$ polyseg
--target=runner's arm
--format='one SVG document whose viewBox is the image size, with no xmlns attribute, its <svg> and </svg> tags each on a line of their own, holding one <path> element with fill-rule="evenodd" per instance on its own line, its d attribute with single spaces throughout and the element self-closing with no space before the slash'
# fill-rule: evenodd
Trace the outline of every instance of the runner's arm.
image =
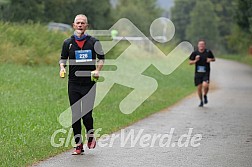
<svg viewBox="0 0 252 167">
<path fill-rule="evenodd" d="M 209 50 L 209 55 L 207 59 L 207 63 L 214 62 L 215 60 L 215 58 L 211 50 Z"/>
<path fill-rule="evenodd" d="M 196 64 L 198 60 L 194 59 L 196 60 L 189 60 L 189 64 L 191 65 Z"/>
<path fill-rule="evenodd" d="M 189 60 L 189 65 L 191 65 L 196 64 L 199 59 L 200 58 L 196 56 L 195 52 L 194 52 L 190 55 Z"/>
<path fill-rule="evenodd" d="M 62 72 L 65 73 L 66 73 L 65 66 L 66 68 L 66 63 L 68 59 L 69 55 L 69 51 L 68 44 L 67 40 L 65 40 L 62 47 L 61 56 L 59 63 L 60 69 L 60 77 Z"/>
<path fill-rule="evenodd" d="M 215 58 L 207 58 L 207 61 L 208 63 L 216 61 L 215 60 Z"/>
<path fill-rule="evenodd" d="M 101 71 L 102 68 L 104 63 L 104 60 L 102 58 L 100 61 L 100 58 L 97 62 L 97 66 L 96 69 L 97 71 Z"/>
<path fill-rule="evenodd" d="M 98 61 L 97 62 L 96 69 L 97 70 L 93 71 L 94 75 L 94 77 L 99 78 L 99 72 L 102 70 L 104 62 L 105 56 L 101 45 L 99 41 L 97 40 L 95 45 L 95 49 L 97 56 Z"/>
</svg>

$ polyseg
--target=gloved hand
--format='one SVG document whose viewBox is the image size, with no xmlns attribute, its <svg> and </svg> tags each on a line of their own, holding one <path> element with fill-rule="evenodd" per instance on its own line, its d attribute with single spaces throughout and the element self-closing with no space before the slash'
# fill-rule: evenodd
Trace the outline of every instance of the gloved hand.
<svg viewBox="0 0 252 167">
<path fill-rule="evenodd" d="M 60 73 L 60 77 L 63 78 L 65 77 L 66 72 L 65 68 L 61 68 Z"/>
<path fill-rule="evenodd" d="M 96 71 L 92 71 L 91 74 L 91 81 L 97 82 L 99 78 L 99 72 L 95 70 Z"/>
</svg>

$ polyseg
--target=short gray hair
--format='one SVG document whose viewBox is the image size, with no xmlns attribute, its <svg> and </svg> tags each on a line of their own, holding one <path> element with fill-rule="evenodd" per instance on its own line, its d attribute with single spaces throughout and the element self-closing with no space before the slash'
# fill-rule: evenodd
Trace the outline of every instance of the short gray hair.
<svg viewBox="0 0 252 167">
<path fill-rule="evenodd" d="M 75 23 L 78 17 L 84 17 L 86 19 L 86 23 L 88 23 L 88 19 L 87 19 L 86 15 L 82 14 L 79 14 L 75 16 L 74 23 Z"/>
</svg>

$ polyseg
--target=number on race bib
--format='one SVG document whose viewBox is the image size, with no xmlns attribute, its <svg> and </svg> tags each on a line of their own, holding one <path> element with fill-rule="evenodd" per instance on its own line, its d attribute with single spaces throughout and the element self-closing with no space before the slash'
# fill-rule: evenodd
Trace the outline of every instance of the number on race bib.
<svg viewBox="0 0 252 167">
<path fill-rule="evenodd" d="M 76 50 L 75 53 L 76 62 L 88 62 L 92 61 L 92 51 L 90 50 Z"/>
</svg>

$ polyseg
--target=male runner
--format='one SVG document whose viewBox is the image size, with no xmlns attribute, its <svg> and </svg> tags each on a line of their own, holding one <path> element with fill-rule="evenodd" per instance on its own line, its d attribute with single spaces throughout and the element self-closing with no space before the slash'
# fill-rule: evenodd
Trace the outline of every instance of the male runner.
<svg viewBox="0 0 252 167">
<path fill-rule="evenodd" d="M 74 30 L 74 35 L 64 41 L 61 54 L 60 67 L 60 76 L 63 77 L 66 72 L 66 62 L 68 58 L 69 60 L 68 90 L 69 99 L 71 107 L 73 124 L 72 125 L 76 146 L 75 150 L 72 155 L 78 155 L 84 153 L 83 147 L 83 143 L 81 133 L 81 117 L 86 128 L 87 138 L 88 142 L 87 145 L 89 149 L 95 148 L 96 144 L 95 139 L 93 135 L 93 122 L 92 111 L 94 103 L 95 97 L 95 91 L 90 91 L 91 89 L 94 90 L 96 85 L 94 79 L 99 79 L 99 71 L 103 68 L 104 55 L 102 51 L 103 50 L 99 50 L 99 54 L 96 52 L 99 47 L 101 48 L 99 41 L 93 37 L 89 36 L 85 32 L 88 26 L 88 20 L 86 16 L 82 14 L 80 14 L 75 17 L 73 25 Z M 75 76 L 80 71 L 86 73 L 85 76 Z M 91 80 L 91 73 L 94 78 Z M 85 94 L 89 97 L 84 98 Z M 94 47 L 95 44 L 97 44 L 95 48 Z M 98 61 L 96 62 L 97 57 Z"/>
<path fill-rule="evenodd" d="M 199 107 L 203 107 L 204 103 L 207 104 L 208 102 L 207 94 L 209 89 L 210 75 L 210 62 L 216 61 L 215 60 L 213 53 L 208 49 L 206 49 L 206 42 L 203 40 L 199 40 L 198 43 L 198 49 L 196 50 L 190 55 L 189 60 L 189 64 L 191 65 L 195 64 L 195 76 L 194 78 L 195 86 L 197 86 L 198 90 L 198 95 L 200 99 L 200 102 Z M 202 89 L 203 87 L 203 91 L 202 93 Z M 204 97 L 204 102 L 203 100 Z"/>
</svg>

